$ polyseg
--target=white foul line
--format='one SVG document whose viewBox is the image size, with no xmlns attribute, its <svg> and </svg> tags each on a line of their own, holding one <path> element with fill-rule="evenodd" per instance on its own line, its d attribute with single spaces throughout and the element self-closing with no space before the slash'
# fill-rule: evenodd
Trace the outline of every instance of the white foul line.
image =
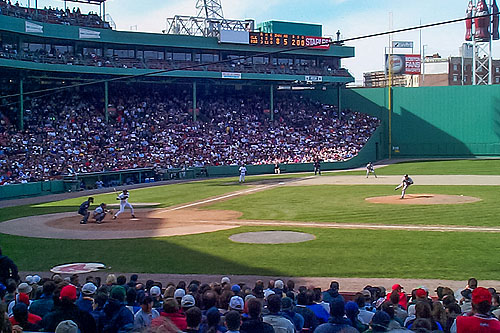
<svg viewBox="0 0 500 333">
<path fill-rule="evenodd" d="M 221 200 L 232 197 L 257 191 L 262 190 L 264 190 L 272 187 L 276 187 L 278 185 L 266 185 L 268 186 L 264 186 L 245 190 L 236 192 L 229 194 L 209 199 L 180 206 L 168 209 L 162 210 L 160 211 L 161 213 L 166 212 L 174 211 L 195 206 L 201 205 L 203 204 Z"/>
</svg>

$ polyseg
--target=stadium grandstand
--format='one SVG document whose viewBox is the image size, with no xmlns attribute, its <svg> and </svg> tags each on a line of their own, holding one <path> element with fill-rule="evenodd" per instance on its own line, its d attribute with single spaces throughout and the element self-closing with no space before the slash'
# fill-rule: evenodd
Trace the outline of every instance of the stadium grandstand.
<svg viewBox="0 0 500 333">
<path fill-rule="evenodd" d="M 339 110 L 339 98 L 321 102 L 309 95 L 328 90 L 337 91 L 354 79 L 341 65 L 342 58 L 354 56 L 354 48 L 332 43 L 329 38 L 322 38 L 321 25 L 271 21 L 262 23 L 259 28 L 249 31 L 255 24 L 246 21 L 245 29 L 221 30 L 214 36 L 198 36 L 172 32 L 161 34 L 115 31 L 95 13 L 82 14 L 79 9 L 68 10 L 27 8 L 2 0 L 0 20 L 1 47 L 0 66 L 3 96 L 1 106 L 0 183 L 8 184 L 60 179 L 65 176 L 100 175 L 112 171 L 128 170 L 130 183 L 147 179 L 131 170 L 164 170 L 186 168 L 202 168 L 197 174 L 207 174 L 206 167 L 214 166 L 310 163 L 318 159 L 326 162 L 345 161 L 355 157 L 377 128 L 379 121 L 374 117 L 347 109 Z M 106 185 L 118 182 L 113 177 Z M 77 86 L 53 91 L 65 86 Z"/>
</svg>

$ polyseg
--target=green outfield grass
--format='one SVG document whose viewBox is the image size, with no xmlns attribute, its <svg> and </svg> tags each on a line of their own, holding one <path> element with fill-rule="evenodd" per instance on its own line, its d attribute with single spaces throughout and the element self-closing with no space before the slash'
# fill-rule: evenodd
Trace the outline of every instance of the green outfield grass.
<svg viewBox="0 0 500 333">
<path fill-rule="evenodd" d="M 377 174 L 384 175 L 402 175 L 406 174 L 415 175 L 500 175 L 500 159 L 473 159 L 471 160 L 455 160 L 433 161 L 412 161 L 393 164 L 375 170 Z M 349 171 L 336 173 L 333 175 L 343 175 L 347 174 L 358 175 L 365 175 L 367 170 L 362 170 L 360 171 Z M 328 175 L 332 175 L 330 172 Z"/>
<path fill-rule="evenodd" d="M 397 195 L 401 192 L 394 192 L 394 186 L 378 185 L 322 185 L 318 186 L 285 186 L 236 198 L 211 205 L 209 209 L 217 209 L 234 210 L 243 212 L 243 219 L 299 221 L 363 223 L 396 224 L 455 225 L 478 226 L 499 226 L 500 206 L 497 201 L 500 196 L 500 186 L 429 186 L 415 185 L 409 188 L 408 193 L 425 193 L 461 195 L 477 197 L 483 200 L 478 202 L 456 205 L 402 205 L 376 204 L 365 201 L 366 197 Z"/>
<path fill-rule="evenodd" d="M 112 271 L 145 273 L 214 274 L 244 274 L 278 276 L 320 276 L 408 278 L 466 279 L 472 276 L 482 279 L 498 279 L 499 273 L 498 259 L 494 259 L 500 248 L 497 234 L 481 233 L 450 233 L 428 232 L 351 230 L 308 228 L 287 228 L 283 229 L 313 233 L 317 240 L 295 244 L 265 245 L 254 245 L 235 243 L 227 239 L 231 234 L 252 231 L 273 230 L 273 228 L 255 227 L 242 227 L 235 229 L 206 234 L 163 238 L 95 241 L 31 239 L 14 236 L 0 235 L 1 248 L 19 265 L 21 270 L 33 272 L 46 271 L 52 266 L 72 262 L 101 262 L 111 267 Z"/>
</svg>

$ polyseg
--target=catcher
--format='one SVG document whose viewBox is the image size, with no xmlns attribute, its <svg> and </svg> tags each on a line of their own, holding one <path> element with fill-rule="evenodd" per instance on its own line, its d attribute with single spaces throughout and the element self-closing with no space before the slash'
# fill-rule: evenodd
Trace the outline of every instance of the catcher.
<svg viewBox="0 0 500 333">
<path fill-rule="evenodd" d="M 106 205 L 105 203 L 101 203 L 94 211 L 92 215 L 93 218 L 98 224 L 102 223 L 103 220 L 107 214 L 107 213 L 111 214 L 114 213 L 110 210 L 106 209 Z"/>
</svg>

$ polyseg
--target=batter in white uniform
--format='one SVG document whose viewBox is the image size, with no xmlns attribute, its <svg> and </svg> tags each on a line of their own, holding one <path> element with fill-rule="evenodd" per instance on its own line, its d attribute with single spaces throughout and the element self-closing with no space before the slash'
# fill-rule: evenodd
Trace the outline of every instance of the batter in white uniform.
<svg viewBox="0 0 500 333">
<path fill-rule="evenodd" d="M 414 183 L 412 179 L 406 173 L 402 179 L 401 183 L 394 189 L 397 190 L 402 187 L 402 190 L 401 199 L 404 199 L 405 193 L 407 188 Z"/>
<path fill-rule="evenodd" d="M 239 179 L 239 183 L 243 183 L 245 181 L 245 177 L 247 170 L 245 166 L 244 165 L 240 165 L 242 166 L 239 169 L 240 176 Z"/>
<path fill-rule="evenodd" d="M 129 195 L 128 191 L 125 189 L 123 192 L 118 195 L 117 200 L 120 200 L 120 209 L 113 217 L 113 219 L 116 219 L 120 213 L 124 212 L 124 211 L 126 207 L 130 208 L 132 218 L 135 218 L 133 206 L 128 202 Z"/>
</svg>

